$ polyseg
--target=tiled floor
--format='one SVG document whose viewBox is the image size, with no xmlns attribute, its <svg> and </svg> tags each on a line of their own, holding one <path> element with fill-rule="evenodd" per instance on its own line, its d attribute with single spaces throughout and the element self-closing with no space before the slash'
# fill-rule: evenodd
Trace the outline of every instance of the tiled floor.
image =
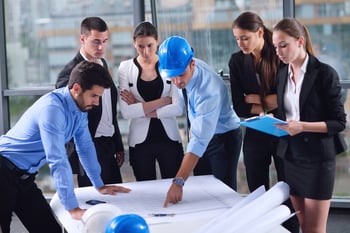
<svg viewBox="0 0 350 233">
<path fill-rule="evenodd" d="M 350 209 L 346 208 L 347 209 L 336 208 L 332 208 L 329 216 L 327 228 L 327 233 L 349 233 L 350 231 Z"/>
</svg>

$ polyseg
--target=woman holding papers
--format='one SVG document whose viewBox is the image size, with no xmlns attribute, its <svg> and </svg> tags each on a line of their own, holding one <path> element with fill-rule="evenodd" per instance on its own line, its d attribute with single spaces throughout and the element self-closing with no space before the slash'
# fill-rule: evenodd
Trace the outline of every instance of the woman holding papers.
<svg viewBox="0 0 350 233">
<path fill-rule="evenodd" d="M 250 12 L 244 12 L 233 21 L 233 34 L 241 51 L 232 54 L 229 63 L 230 77 L 233 106 L 239 117 L 246 118 L 259 115 L 262 112 L 272 112 L 277 108 L 276 93 L 276 75 L 280 61 L 274 51 L 272 40 L 272 32 L 265 27 L 262 20 L 257 14 Z M 273 157 L 277 172 L 278 180 L 282 179 L 283 170 L 281 166 L 281 160 L 275 156 L 276 143 L 278 138 L 247 127 L 243 142 L 243 147 L 244 161 L 248 185 L 251 192 L 264 184 L 267 190 L 270 186 L 269 170 L 272 158 Z"/>
<path fill-rule="evenodd" d="M 261 18 L 253 12 L 244 12 L 233 21 L 233 34 L 241 51 L 232 54 L 229 63 L 230 77 L 233 106 L 239 117 L 246 118 L 256 116 L 265 111 L 272 112 L 277 108 L 276 93 L 276 75 L 280 61 L 274 51 L 272 40 L 272 32 L 265 27 Z M 249 189 L 253 191 L 263 184 L 267 190 L 270 186 L 269 175 L 269 169 L 271 162 L 271 157 L 275 157 L 275 147 L 277 138 L 253 129 L 247 128 L 244 137 L 243 151 Z M 275 163 L 279 180 L 281 179 L 280 159 L 276 158 Z"/>
<path fill-rule="evenodd" d="M 232 54 L 229 63 L 231 90 L 234 109 L 239 117 L 246 118 L 257 116 L 262 112 L 269 113 L 273 113 L 277 107 L 276 86 L 277 81 L 276 77 L 280 62 L 273 46 L 272 41 L 272 33 L 264 24 L 262 19 L 256 14 L 252 12 L 244 12 L 233 21 L 232 27 L 233 29 L 233 34 L 241 51 Z M 243 141 L 243 147 L 244 161 L 248 185 L 251 192 L 263 185 L 269 190 L 270 185 L 270 166 L 273 157 L 278 181 L 284 180 L 283 162 L 280 158 L 276 156 L 277 137 L 247 127 Z M 284 225 L 290 232 L 299 232 L 299 227 L 296 217 Z"/>
<path fill-rule="evenodd" d="M 278 156 L 284 159 L 285 178 L 290 187 L 291 200 L 295 209 L 300 212 L 297 216 L 303 233 L 313 232 L 326 233 L 326 226 L 335 177 L 335 161 L 336 149 L 334 141 L 335 136 L 346 127 L 346 117 L 341 99 L 341 89 L 338 75 L 334 69 L 328 65 L 320 62 L 314 55 L 308 30 L 295 19 L 291 18 L 284 18 L 274 27 L 273 36 L 273 43 L 280 60 L 288 65 L 280 69 L 278 75 L 277 98 L 278 106 L 277 117 L 285 121 L 289 124 L 278 126 L 288 132 L 290 136 L 282 137 L 278 145 Z"/>
</svg>

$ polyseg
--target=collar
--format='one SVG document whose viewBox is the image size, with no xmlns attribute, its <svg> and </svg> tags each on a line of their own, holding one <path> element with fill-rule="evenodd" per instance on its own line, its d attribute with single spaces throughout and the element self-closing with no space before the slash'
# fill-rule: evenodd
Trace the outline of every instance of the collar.
<svg viewBox="0 0 350 233">
<path fill-rule="evenodd" d="M 309 56 L 307 52 L 306 55 L 306 57 L 300 69 L 300 71 L 303 75 L 304 74 L 306 73 L 307 65 L 309 60 Z M 290 77 L 292 73 L 291 64 L 289 64 L 288 67 L 288 77 Z"/>
<path fill-rule="evenodd" d="M 187 92 L 191 92 L 191 91 L 193 88 L 197 80 L 199 75 L 198 74 L 199 72 L 197 68 L 197 61 L 196 61 L 194 69 L 194 72 L 190 80 L 186 86 L 186 88 L 185 86 Z"/>
<path fill-rule="evenodd" d="M 84 60 L 92 62 L 96 62 L 101 65 L 103 66 L 103 63 L 101 59 L 96 59 L 95 61 L 91 61 L 88 59 L 87 58 L 82 52 L 81 50 L 79 51 L 81 56 L 85 59 Z"/>
<path fill-rule="evenodd" d="M 68 108 L 69 111 L 72 112 L 78 112 L 76 111 L 82 112 L 78 107 L 78 106 L 72 96 L 68 87 L 67 85 L 63 90 L 62 95 L 63 93 L 64 98 L 66 101 Z"/>
</svg>

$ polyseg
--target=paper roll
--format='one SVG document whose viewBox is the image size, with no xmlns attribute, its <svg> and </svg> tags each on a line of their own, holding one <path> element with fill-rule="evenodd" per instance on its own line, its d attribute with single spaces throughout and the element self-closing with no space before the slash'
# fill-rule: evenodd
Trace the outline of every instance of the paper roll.
<svg viewBox="0 0 350 233">
<path fill-rule="evenodd" d="M 229 220 L 226 220 L 226 223 L 218 232 L 232 233 L 241 227 L 251 222 L 255 219 L 265 214 L 272 209 L 273 209 L 280 205 L 289 198 L 289 186 L 284 182 L 278 182 L 265 193 L 247 205 L 240 209 L 230 216 Z M 236 220 L 239 219 L 239 221 Z"/>
<path fill-rule="evenodd" d="M 289 186 L 284 182 L 278 182 L 265 193 L 261 194 L 261 190 L 258 190 L 257 193 L 253 194 L 246 200 L 240 204 L 240 202 L 222 215 L 215 219 L 215 221 L 211 221 L 200 229 L 202 231 L 196 231 L 196 233 L 218 233 L 216 232 L 225 233 L 235 233 L 241 228 L 250 226 L 250 223 L 256 219 L 268 213 L 268 212 L 282 204 L 283 202 L 289 198 Z"/>
<path fill-rule="evenodd" d="M 293 216 L 290 211 L 289 207 L 285 205 L 281 205 L 271 210 L 267 213 L 262 216 L 257 218 L 251 222 L 236 230 L 235 233 L 258 233 L 256 232 L 263 233 L 268 233 L 288 219 Z"/>
<path fill-rule="evenodd" d="M 213 219 L 203 226 L 194 232 L 195 233 L 207 233 L 216 232 L 217 226 L 222 224 L 224 219 L 228 218 L 237 211 L 250 203 L 262 195 L 266 192 L 265 188 L 266 187 L 262 185 L 244 198 L 242 198 L 242 200 L 238 202 L 229 209 L 222 214 Z"/>
</svg>

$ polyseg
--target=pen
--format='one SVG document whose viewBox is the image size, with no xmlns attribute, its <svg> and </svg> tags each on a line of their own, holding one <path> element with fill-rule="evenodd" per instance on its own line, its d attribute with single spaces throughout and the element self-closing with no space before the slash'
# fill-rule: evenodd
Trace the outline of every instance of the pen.
<svg viewBox="0 0 350 233">
<path fill-rule="evenodd" d="M 173 213 L 151 213 L 150 216 L 155 217 L 165 217 L 167 216 L 172 217 L 176 215 Z"/>
</svg>

